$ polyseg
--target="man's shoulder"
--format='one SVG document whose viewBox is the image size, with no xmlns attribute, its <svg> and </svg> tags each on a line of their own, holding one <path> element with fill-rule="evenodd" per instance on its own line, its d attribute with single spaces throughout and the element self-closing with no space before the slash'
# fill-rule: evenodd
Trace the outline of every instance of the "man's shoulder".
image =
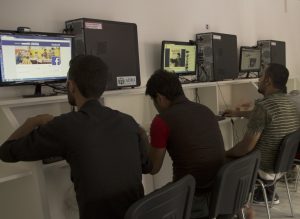
<svg viewBox="0 0 300 219">
<path fill-rule="evenodd" d="M 173 121 L 174 122 L 179 122 L 183 120 L 186 121 L 192 121 L 201 119 L 203 123 L 203 121 L 212 122 L 212 121 L 217 122 L 215 115 L 212 110 L 208 107 L 204 105 L 190 101 L 188 102 L 176 105 L 171 107 L 167 110 L 162 113 L 160 113 L 160 117 L 167 122 Z"/>
<path fill-rule="evenodd" d="M 186 110 L 199 110 L 210 111 L 212 112 L 207 106 L 200 103 L 193 102 L 193 101 L 188 100 L 186 101 L 175 105 L 170 107 L 167 111 L 166 109 L 166 113 L 172 112 L 176 111 L 175 112 L 182 109 L 183 107 Z"/>
<path fill-rule="evenodd" d="M 120 117 L 124 119 L 124 120 L 128 120 L 128 121 L 136 123 L 135 119 L 130 115 L 119 111 L 117 111 Z"/>
<path fill-rule="evenodd" d="M 136 120 L 130 115 L 126 113 L 122 112 L 121 112 L 118 110 L 107 107 L 104 107 L 105 112 L 108 113 L 109 117 L 117 119 L 120 121 L 136 126 L 137 124 Z"/>
<path fill-rule="evenodd" d="M 69 113 L 64 113 L 60 115 L 54 117 L 54 119 L 50 122 L 52 123 L 64 125 L 70 124 L 68 123 L 75 120 L 74 119 L 76 118 L 76 112 L 67 112 Z"/>
<path fill-rule="evenodd" d="M 266 97 L 262 99 L 258 99 L 255 103 L 256 105 L 264 107 L 276 106 L 277 104 L 282 105 L 294 105 L 293 101 L 285 94 L 277 94 L 273 95 Z"/>
</svg>

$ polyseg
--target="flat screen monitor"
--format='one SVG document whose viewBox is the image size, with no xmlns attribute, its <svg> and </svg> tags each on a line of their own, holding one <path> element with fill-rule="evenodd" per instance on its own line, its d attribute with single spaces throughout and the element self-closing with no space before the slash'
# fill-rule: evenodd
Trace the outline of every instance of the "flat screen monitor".
<svg viewBox="0 0 300 219">
<path fill-rule="evenodd" d="M 40 86 L 42 84 L 62 82 L 66 81 L 70 61 L 72 57 L 72 36 L 68 35 L 49 33 L 35 33 L 31 32 L 27 33 L 21 33 L 4 31 L 0 31 L 0 86 L 21 85 L 25 85 L 27 84 Z"/>
<path fill-rule="evenodd" d="M 192 75 L 196 74 L 196 45 L 191 44 L 188 42 L 162 41 L 162 48 L 161 65 L 162 69 L 171 72 L 173 72 L 180 75 Z"/>
<path fill-rule="evenodd" d="M 240 66 L 240 72 L 259 72 L 261 68 L 261 51 L 259 48 L 245 47 L 241 47 L 240 50 L 240 63 L 239 68 Z"/>
</svg>

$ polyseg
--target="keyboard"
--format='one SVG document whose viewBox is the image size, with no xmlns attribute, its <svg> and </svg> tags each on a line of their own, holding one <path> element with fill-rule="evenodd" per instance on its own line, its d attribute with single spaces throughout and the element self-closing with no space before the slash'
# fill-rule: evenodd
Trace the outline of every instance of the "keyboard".
<svg viewBox="0 0 300 219">
<path fill-rule="evenodd" d="M 217 120 L 217 121 L 221 121 L 226 119 L 226 117 L 219 115 L 215 115 L 215 116 Z"/>
<path fill-rule="evenodd" d="M 56 162 L 63 160 L 65 159 L 63 157 L 55 156 L 54 157 L 50 157 L 42 160 L 43 165 L 44 164 L 48 164 Z"/>
</svg>

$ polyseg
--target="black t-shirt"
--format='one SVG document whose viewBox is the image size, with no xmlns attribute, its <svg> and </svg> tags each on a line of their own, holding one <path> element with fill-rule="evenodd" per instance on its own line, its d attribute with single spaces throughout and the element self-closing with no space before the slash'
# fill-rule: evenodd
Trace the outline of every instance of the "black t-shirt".
<svg viewBox="0 0 300 219">
<path fill-rule="evenodd" d="M 72 112 L 56 117 L 48 123 L 36 129 L 26 136 L 20 139 L 5 142 L 0 149 L 0 159 L 10 162 L 25 161 L 31 161 L 43 159 L 53 156 L 61 156 L 65 158 L 69 164 L 71 169 L 71 179 L 74 184 L 81 219 L 108 218 L 114 219 L 123 218 L 127 209 L 132 203 L 144 196 L 142 181 L 142 172 L 147 173 L 151 168 L 146 155 L 146 151 L 139 137 L 139 132 L 138 125 L 133 118 L 127 115 L 103 106 L 96 100 L 90 100 L 77 112 Z"/>
<path fill-rule="evenodd" d="M 167 150 L 173 162 L 173 178 L 175 181 L 190 173 L 196 180 L 196 195 L 199 194 L 208 192 L 217 172 L 224 162 L 225 153 L 223 140 L 219 126 L 216 117 L 210 109 L 206 106 L 189 101 L 185 96 L 181 96 L 174 101 L 169 109 L 159 114 L 153 121 L 151 129 L 151 145 L 157 148 L 166 147 Z"/>
</svg>

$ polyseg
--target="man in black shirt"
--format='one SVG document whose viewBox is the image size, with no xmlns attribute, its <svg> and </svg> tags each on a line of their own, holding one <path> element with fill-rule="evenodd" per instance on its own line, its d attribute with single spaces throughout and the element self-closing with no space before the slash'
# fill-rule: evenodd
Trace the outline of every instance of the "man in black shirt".
<svg viewBox="0 0 300 219">
<path fill-rule="evenodd" d="M 143 142 L 140 136 L 139 126 L 132 117 L 117 111 L 101 105 L 98 100 L 106 88 L 107 68 L 100 58 L 88 55 L 75 57 L 70 63 L 67 85 L 68 89 L 68 99 L 70 104 L 78 107 L 78 112 L 67 113 L 57 117 L 49 115 L 40 115 L 27 119 L 24 124 L 17 129 L 0 148 L 0 159 L 7 162 L 30 161 L 43 159 L 54 156 L 63 156 L 69 164 L 71 169 L 71 180 L 73 181 L 81 219 L 121 219 L 130 205 L 144 195 L 142 180 L 142 172 L 147 173 L 152 169 L 143 146 Z"/>
<path fill-rule="evenodd" d="M 153 120 L 151 125 L 150 132 L 151 143 L 149 153 L 153 166 L 151 173 L 154 174 L 159 173 L 167 150 L 173 162 L 173 181 L 178 180 L 189 173 L 196 178 L 196 187 L 192 210 L 191 218 L 208 217 L 208 200 L 211 188 L 215 175 L 223 163 L 225 155 L 224 144 L 220 129 L 216 118 L 213 112 L 207 107 L 201 104 L 195 103 L 187 99 L 184 93 L 178 77 L 172 73 L 161 70 L 157 70 L 149 79 L 146 86 L 146 94 L 151 97 L 155 106 L 159 113 Z"/>
</svg>

